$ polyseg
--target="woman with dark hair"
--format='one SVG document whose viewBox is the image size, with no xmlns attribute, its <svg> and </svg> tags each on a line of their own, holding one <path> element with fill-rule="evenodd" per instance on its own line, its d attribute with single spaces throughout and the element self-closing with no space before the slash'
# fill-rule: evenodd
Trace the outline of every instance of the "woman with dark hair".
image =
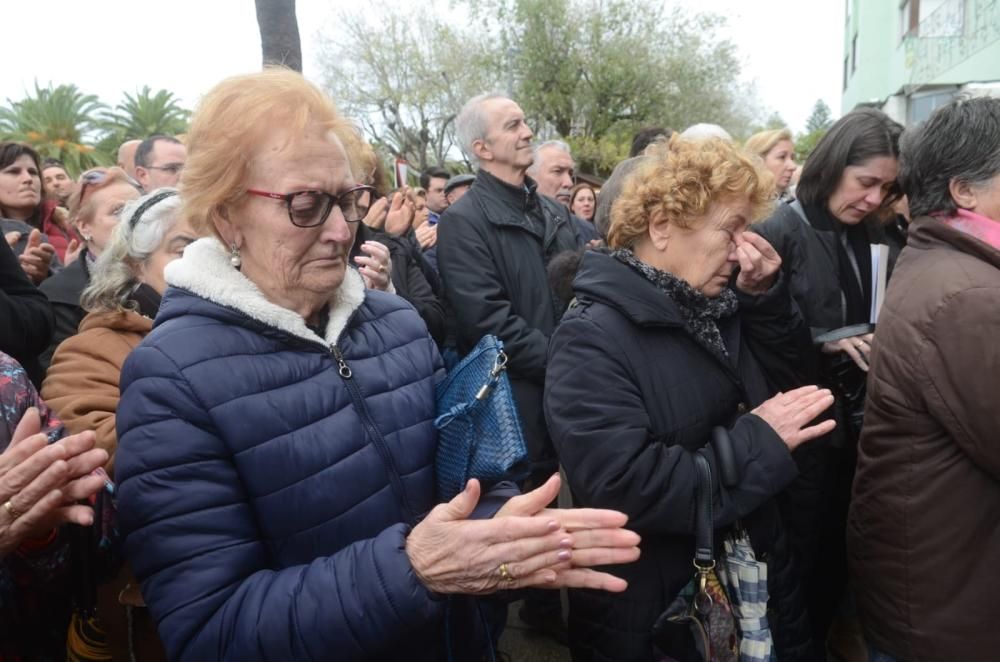
<svg viewBox="0 0 1000 662">
<path fill-rule="evenodd" d="M 582 182 L 577 184 L 571 189 L 570 198 L 570 210 L 575 216 L 588 222 L 593 223 L 594 215 L 596 204 L 596 194 L 590 185 Z"/>
<path fill-rule="evenodd" d="M 38 153 L 28 145 L 15 142 L 1 142 L 0 147 L 0 216 L 2 220 L 0 227 L 8 243 L 19 257 L 23 268 L 36 285 L 49 276 L 53 255 L 61 262 L 67 262 L 67 248 L 70 252 L 70 259 L 75 259 L 77 244 L 77 235 L 70 226 L 65 211 L 58 207 L 58 201 L 42 199 L 42 169 Z"/>
<path fill-rule="evenodd" d="M 997 405 L 1000 346 L 991 335 L 1000 327 L 1000 99 L 980 98 L 957 100 L 937 110 L 923 127 L 903 138 L 899 179 L 908 199 L 913 222 L 880 318 L 871 359 L 871 378 L 847 538 L 856 603 L 874 660 L 993 660 L 1000 649 L 1000 631 L 989 622 L 998 605 L 1000 536 L 995 517 L 1000 508 L 1000 410 Z"/>
<path fill-rule="evenodd" d="M 809 358 L 811 380 L 832 388 L 837 395 L 837 432 L 795 453 L 800 475 L 786 495 L 783 504 L 804 575 L 815 638 L 823 642 L 846 586 L 846 553 L 844 549 L 844 529 L 855 460 L 871 336 L 872 282 L 872 245 L 885 242 L 880 215 L 898 198 L 897 175 L 898 143 L 903 127 L 875 109 L 860 109 L 847 114 L 833 125 L 806 161 L 793 202 L 780 204 L 759 229 L 782 257 L 782 269 L 795 300 L 813 335 L 814 350 Z M 859 332 L 825 342 L 824 333 L 855 325 Z"/>
</svg>

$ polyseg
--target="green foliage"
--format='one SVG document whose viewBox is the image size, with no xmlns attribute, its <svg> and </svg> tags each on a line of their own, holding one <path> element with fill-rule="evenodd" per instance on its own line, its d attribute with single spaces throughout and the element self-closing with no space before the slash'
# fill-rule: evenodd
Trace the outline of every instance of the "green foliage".
<svg viewBox="0 0 1000 662">
<path fill-rule="evenodd" d="M 112 110 L 101 114 L 101 125 L 105 134 L 96 144 L 97 151 L 109 155 L 109 162 L 113 163 L 119 146 L 127 140 L 140 139 L 156 134 L 179 136 L 187 131 L 191 112 L 181 106 L 179 100 L 172 92 L 161 89 L 154 94 L 148 86 L 144 86 L 134 94 L 125 93 L 123 101 Z"/>
<path fill-rule="evenodd" d="M 619 162 L 627 158 L 631 144 L 631 136 L 627 135 L 607 133 L 599 137 L 585 136 L 571 136 L 566 140 L 570 147 L 579 172 L 588 173 L 610 173 Z"/>
<path fill-rule="evenodd" d="M 826 131 L 833 123 L 831 111 L 828 105 L 821 99 L 817 99 L 810 115 L 806 122 L 806 134 L 811 134 L 820 131 Z"/>
<path fill-rule="evenodd" d="M 798 136 L 795 143 L 795 158 L 798 163 L 804 163 L 819 141 L 827 132 L 828 128 L 821 128 Z"/>
<path fill-rule="evenodd" d="M 180 106 L 179 100 L 173 93 L 166 90 L 160 90 L 154 94 L 147 85 L 133 95 L 125 93 L 123 101 L 116 106 L 114 110 L 104 114 L 103 119 L 106 128 L 121 137 L 119 143 L 131 139 L 141 139 L 154 134 L 179 135 L 187 131 L 190 112 Z"/>
<path fill-rule="evenodd" d="M 654 124 L 680 130 L 699 121 L 724 125 L 735 137 L 748 135 L 759 112 L 753 90 L 739 81 L 740 63 L 733 44 L 717 36 L 724 20 L 716 16 L 665 10 L 661 5 L 640 0 L 455 0 L 472 19 L 469 25 L 450 27 L 413 9 L 409 14 L 394 13 L 377 26 L 368 19 L 363 9 L 343 12 L 337 21 L 337 38 L 328 40 L 322 60 L 328 89 L 349 115 L 357 119 L 375 145 L 403 155 L 418 168 L 445 162 L 454 149 L 453 121 L 464 102 L 476 94 L 505 88 L 521 106 L 539 139 L 561 136 L 572 144 L 580 169 L 606 174 L 614 167 L 613 154 L 625 154 L 635 130 Z"/>
<path fill-rule="evenodd" d="M 72 177 L 93 166 L 114 164 L 117 147 L 127 139 L 144 137 L 156 133 L 175 135 L 186 131 L 189 112 L 181 107 L 174 94 L 163 89 L 153 94 L 148 85 L 134 95 L 126 94 L 124 101 L 111 110 L 94 95 L 85 94 L 74 85 L 40 87 L 36 82 L 34 92 L 19 101 L 7 100 L 6 107 L 0 108 L 0 139 L 26 142 L 38 151 L 42 158 L 56 158 L 64 162 Z"/>
<path fill-rule="evenodd" d="M 750 134 L 755 134 L 763 131 L 785 129 L 788 125 L 778 112 L 772 112 L 766 120 L 764 124 L 758 124 L 751 129 Z"/>
<path fill-rule="evenodd" d="M 106 107 L 93 95 L 84 94 L 74 85 L 63 85 L 41 88 L 36 81 L 34 92 L 18 102 L 7 99 L 7 106 L 0 109 L 0 138 L 28 143 L 38 152 L 42 158 L 56 158 L 62 160 L 73 175 L 103 162 L 102 155 L 95 150 L 93 141 L 100 129 L 99 115 Z"/>
<path fill-rule="evenodd" d="M 632 0 L 470 0 L 472 7 L 492 9 L 493 29 L 502 36 L 501 42 L 518 54 L 514 64 L 519 79 L 513 93 L 540 134 L 600 138 L 608 134 L 629 134 L 646 125 L 661 125 L 680 130 L 699 121 L 722 124 L 735 135 L 747 134 L 757 109 L 752 91 L 738 81 L 740 66 L 733 44 L 716 36 L 725 21 L 717 16 L 664 10 L 659 4 Z"/>
</svg>

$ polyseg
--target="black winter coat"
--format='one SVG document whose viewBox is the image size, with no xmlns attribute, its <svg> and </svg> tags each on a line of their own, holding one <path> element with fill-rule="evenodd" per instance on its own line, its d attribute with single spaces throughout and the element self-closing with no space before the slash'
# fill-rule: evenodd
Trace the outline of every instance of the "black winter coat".
<svg viewBox="0 0 1000 662">
<path fill-rule="evenodd" d="M 354 257 L 361 255 L 360 247 L 364 241 L 376 241 L 383 244 L 389 249 L 391 266 L 391 280 L 396 294 L 404 299 L 414 307 L 426 325 L 431 336 L 440 347 L 444 342 L 446 334 L 446 315 L 441 295 L 439 281 L 427 265 L 423 264 L 423 257 L 415 250 L 407 237 L 394 237 L 386 233 L 377 232 L 362 223 L 358 229 L 351 255 L 352 265 Z M 433 276 L 433 282 L 428 281 L 428 276 Z"/>
<path fill-rule="evenodd" d="M 823 637 L 833 618 L 847 582 L 845 535 L 847 510 L 856 461 L 857 434 L 842 398 L 831 412 L 839 423 L 834 432 L 798 448 L 794 455 L 800 475 L 781 498 L 781 505 L 804 582 L 815 638 Z M 851 275 L 841 274 L 837 256 L 840 226 L 829 226 L 830 220 L 809 217 L 808 222 L 789 204 L 780 204 L 771 217 L 753 228 L 770 242 L 783 259 L 782 270 L 794 298 L 814 338 L 849 323 L 843 281 Z M 870 244 L 889 244 L 889 276 L 904 242 L 904 230 L 897 221 L 887 226 L 870 217 L 863 222 Z M 816 343 L 805 356 L 806 384 L 816 383 L 832 388 L 837 382 L 830 369 L 830 357 L 821 353 Z M 863 278 L 870 278 L 870 263 L 859 266 Z M 865 379 L 858 368 L 855 380 Z"/>
<path fill-rule="evenodd" d="M 64 340 L 76 334 L 86 312 L 80 305 L 81 295 L 90 282 L 90 274 L 87 262 L 88 254 L 85 249 L 76 260 L 60 271 L 43 281 L 40 288 L 51 303 L 55 321 L 54 331 L 51 342 L 40 358 L 43 370 L 47 370 L 56 349 Z"/>
<path fill-rule="evenodd" d="M 24 272 L 15 254 L 5 241 L 0 241 L 0 351 L 8 354 L 20 363 L 36 387 L 40 386 L 44 374 L 36 357 L 48 347 L 53 331 L 53 311 L 45 296 L 37 289 Z"/>
<path fill-rule="evenodd" d="M 542 402 L 549 339 L 561 314 L 548 286 L 546 266 L 551 258 L 561 252 L 576 249 L 581 243 L 566 207 L 535 192 L 535 182 L 528 177 L 523 188 L 514 187 L 480 169 L 470 190 L 443 214 L 438 226 L 437 257 L 446 300 L 454 319 L 458 352 L 464 355 L 486 334 L 493 334 L 503 342 L 509 358 L 508 371 L 525 433 L 534 477 L 555 471 L 556 463 L 545 425 Z"/>
<path fill-rule="evenodd" d="M 673 301 L 640 274 L 611 256 L 589 251 L 585 256 L 575 283 L 578 305 L 568 312 L 551 340 L 544 404 L 550 430 L 577 506 L 617 509 L 629 515 L 628 527 L 642 535 L 641 556 L 637 562 L 608 569 L 630 582 L 622 595 L 580 590 L 570 591 L 570 637 L 574 660 L 653 660 L 650 634 L 654 621 L 693 576 L 696 481 L 694 454 L 703 454 L 713 468 L 716 540 L 719 545 L 727 528 L 740 519 L 750 534 L 756 553 L 768 562 L 772 630 L 780 660 L 809 659 L 811 644 L 797 579 L 773 497 L 796 476 L 796 467 L 783 441 L 764 420 L 748 412 L 773 394 L 755 348 L 763 348 L 762 356 L 777 356 L 767 346 L 780 346 L 779 353 L 795 346 L 794 336 L 801 322 L 781 281 L 765 296 L 741 300 L 741 311 L 718 322 L 730 361 L 722 361 L 695 340 Z M 722 487 L 711 433 L 714 426 L 727 427 L 741 481 L 735 488 Z"/>
<path fill-rule="evenodd" d="M 838 235 L 834 229 L 826 227 L 819 221 L 806 222 L 790 204 L 781 203 L 767 220 L 754 226 L 753 230 L 766 238 L 783 259 L 782 271 L 788 282 L 790 291 L 814 337 L 847 324 L 846 311 L 837 256 Z M 866 219 L 865 226 L 871 244 L 885 243 L 890 246 L 889 275 L 903 244 L 887 236 L 885 228 L 873 219 Z"/>
</svg>

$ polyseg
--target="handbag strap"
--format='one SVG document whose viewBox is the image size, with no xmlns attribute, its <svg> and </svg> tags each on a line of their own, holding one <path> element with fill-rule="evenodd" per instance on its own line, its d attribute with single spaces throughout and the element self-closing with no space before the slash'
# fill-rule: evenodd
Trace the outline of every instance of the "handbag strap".
<svg viewBox="0 0 1000 662">
<path fill-rule="evenodd" d="M 711 468 L 706 458 L 701 453 L 695 452 L 694 457 L 698 481 L 697 490 L 695 521 L 695 535 L 696 541 L 694 563 L 699 570 L 713 570 L 715 563 L 714 554 L 712 501 L 712 477 Z"/>
<path fill-rule="evenodd" d="M 338 371 L 353 402 L 357 414 L 367 432 L 372 443 L 379 455 L 386 470 L 392 490 L 401 508 L 406 524 L 412 526 L 417 523 L 418 517 L 403 486 L 403 482 L 384 437 L 378 427 L 370 413 L 359 387 L 353 378 L 353 373 L 338 346 L 332 345 L 331 352 L 338 365 Z"/>
<path fill-rule="evenodd" d="M 711 467 L 702 453 L 696 452 L 694 458 L 698 481 L 697 487 L 695 533 L 696 540 L 694 562 L 698 583 L 693 605 L 696 610 L 703 615 L 707 615 L 712 607 L 713 601 L 707 590 L 709 574 L 715 570 L 716 563 L 714 557 L 712 499 L 712 478 Z"/>
</svg>

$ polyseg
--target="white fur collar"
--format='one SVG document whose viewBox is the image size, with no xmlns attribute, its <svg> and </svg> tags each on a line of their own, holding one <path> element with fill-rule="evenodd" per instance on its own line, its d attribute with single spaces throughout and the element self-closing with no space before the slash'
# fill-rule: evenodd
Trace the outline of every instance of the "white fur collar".
<svg viewBox="0 0 1000 662">
<path fill-rule="evenodd" d="M 297 313 L 268 301 L 257 286 L 231 265 L 228 251 L 220 241 L 213 237 L 205 237 L 194 242 L 185 249 L 183 257 L 168 264 L 165 270 L 167 284 L 184 289 L 215 303 L 241 312 L 267 325 L 312 342 L 318 342 L 328 345 L 336 343 L 351 315 L 364 302 L 365 290 L 363 279 L 355 269 L 347 267 L 343 282 L 330 299 L 329 317 L 324 340 L 307 327 L 303 318 Z"/>
</svg>

